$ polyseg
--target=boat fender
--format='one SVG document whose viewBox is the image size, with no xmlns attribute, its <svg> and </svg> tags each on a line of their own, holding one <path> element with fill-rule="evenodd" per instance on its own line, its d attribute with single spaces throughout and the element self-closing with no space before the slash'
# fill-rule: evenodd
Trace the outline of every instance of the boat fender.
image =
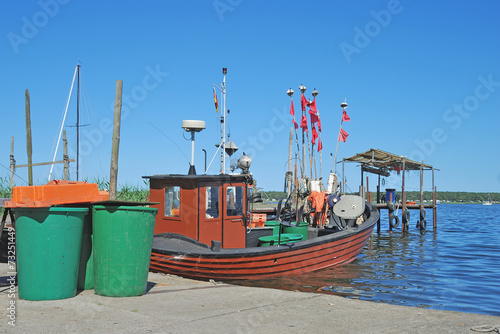
<svg viewBox="0 0 500 334">
<path fill-rule="evenodd" d="M 402 215 L 402 220 L 403 224 L 405 224 L 409 222 L 410 218 L 410 214 L 408 209 L 405 209 Z"/>
<path fill-rule="evenodd" d="M 395 215 L 392 215 L 389 220 L 390 226 L 393 228 L 397 228 L 399 224 L 399 217 Z"/>
<path fill-rule="evenodd" d="M 421 229 L 422 231 L 426 229 L 426 221 L 427 220 L 423 219 L 419 222 L 420 227 L 420 231 Z"/>
<path fill-rule="evenodd" d="M 387 203 L 388 209 L 391 213 L 392 212 L 394 211 L 394 203 L 390 201 L 385 202 Z"/>
<path fill-rule="evenodd" d="M 420 209 L 420 220 L 425 219 L 426 215 L 426 212 L 424 208 L 422 206 Z"/>
</svg>

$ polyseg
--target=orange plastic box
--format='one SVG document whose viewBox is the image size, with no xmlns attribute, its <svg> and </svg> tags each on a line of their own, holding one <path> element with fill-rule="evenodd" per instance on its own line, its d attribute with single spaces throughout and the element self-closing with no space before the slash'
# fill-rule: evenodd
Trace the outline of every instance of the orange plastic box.
<svg viewBox="0 0 500 334">
<path fill-rule="evenodd" d="M 264 227 L 266 220 L 266 214 L 252 214 L 251 224 L 251 228 L 260 227 Z"/>
<path fill-rule="evenodd" d="M 54 205 L 82 203 L 87 203 L 106 200 L 109 198 L 109 193 L 105 191 L 99 191 L 96 183 L 90 183 L 79 181 L 53 180 L 42 186 L 30 186 L 14 187 L 11 201 L 5 202 L 5 207 L 13 208 L 20 207 L 48 207 Z"/>
</svg>

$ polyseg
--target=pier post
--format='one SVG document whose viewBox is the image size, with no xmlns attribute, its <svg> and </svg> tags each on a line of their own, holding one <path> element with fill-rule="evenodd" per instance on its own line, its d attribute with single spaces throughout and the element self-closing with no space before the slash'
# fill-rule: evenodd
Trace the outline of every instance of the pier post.
<svg viewBox="0 0 500 334">
<path fill-rule="evenodd" d="M 405 217 L 404 216 L 406 208 L 406 201 L 405 182 L 405 161 L 403 158 L 402 165 L 402 208 L 402 217 Z M 405 226 L 403 218 L 402 218 L 402 232 L 405 232 L 406 226 Z"/>
</svg>

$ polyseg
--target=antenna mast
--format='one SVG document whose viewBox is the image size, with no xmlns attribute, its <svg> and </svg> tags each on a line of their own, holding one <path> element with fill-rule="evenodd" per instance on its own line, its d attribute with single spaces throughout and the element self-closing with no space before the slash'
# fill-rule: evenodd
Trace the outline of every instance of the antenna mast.
<svg viewBox="0 0 500 334">
<path fill-rule="evenodd" d="M 225 122 L 226 114 L 226 86 L 225 82 L 226 80 L 227 68 L 223 68 L 222 70 L 223 74 L 223 81 L 221 85 L 221 90 L 223 98 L 223 109 L 221 117 L 221 152 L 221 163 L 220 172 L 221 174 L 225 174 L 225 169 L 226 139 L 225 132 L 226 134 L 226 120 Z"/>
</svg>

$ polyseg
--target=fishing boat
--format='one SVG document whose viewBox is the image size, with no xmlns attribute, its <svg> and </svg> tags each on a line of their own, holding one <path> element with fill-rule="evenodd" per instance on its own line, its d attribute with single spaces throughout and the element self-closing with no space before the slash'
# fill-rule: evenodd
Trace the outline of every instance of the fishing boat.
<svg viewBox="0 0 500 334">
<path fill-rule="evenodd" d="M 171 174 L 144 176 L 150 183 L 150 202 L 159 203 L 153 206 L 158 209 L 155 225 L 150 266 L 151 271 L 172 274 L 195 279 L 223 281 L 264 278 L 282 275 L 298 275 L 334 266 L 350 263 L 359 255 L 368 240 L 379 217 L 377 208 L 366 202 L 362 190 L 360 195 L 343 195 L 338 191 L 337 186 L 329 183 L 329 191 L 314 190 L 318 183 L 302 177 L 293 178 L 288 172 L 285 179 L 289 186 L 285 203 L 280 200 L 272 215 L 259 213 L 253 205 L 262 200 L 253 185 L 255 180 L 250 172 L 251 158 L 243 153 L 230 173 L 225 173 L 224 152 L 221 156 L 221 175 L 197 175 L 194 166 L 194 135 L 205 128 L 204 121 L 183 121 L 183 128 L 191 134 L 192 144 L 190 169 L 187 175 Z M 225 151 L 226 137 L 222 134 L 219 149 Z M 319 199 L 322 205 L 312 209 L 310 198 L 314 201 Z M 222 88 L 225 109 L 225 70 Z"/>
</svg>

